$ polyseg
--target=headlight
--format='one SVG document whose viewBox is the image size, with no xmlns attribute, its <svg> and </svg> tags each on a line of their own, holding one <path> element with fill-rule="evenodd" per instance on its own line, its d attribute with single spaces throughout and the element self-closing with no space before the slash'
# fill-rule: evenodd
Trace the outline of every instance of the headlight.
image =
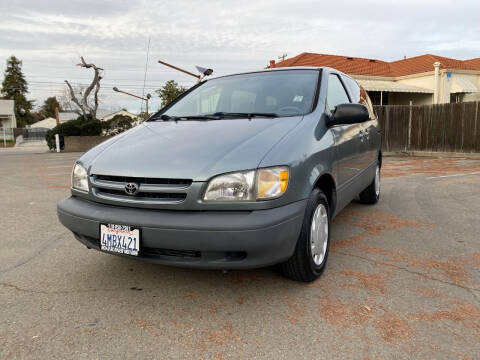
<svg viewBox="0 0 480 360">
<path fill-rule="evenodd" d="M 255 176 L 255 171 L 248 171 L 244 172 L 240 172 L 222 175 L 215 177 L 209 183 L 203 199 L 209 202 L 209 200 L 222 201 L 244 201 L 253 200 L 253 187 Z"/>
<path fill-rule="evenodd" d="M 206 201 L 245 201 L 264 200 L 279 197 L 286 191 L 289 179 L 289 171 L 288 167 L 281 167 L 267 168 L 249 171 L 233 173 L 217 176 L 210 181 L 205 192 L 203 199 Z"/>
<path fill-rule="evenodd" d="M 77 162 L 74 166 L 72 174 L 72 188 L 76 189 L 77 190 L 88 192 L 89 190 L 88 181 L 88 177 L 86 169 L 81 165 Z"/>
</svg>

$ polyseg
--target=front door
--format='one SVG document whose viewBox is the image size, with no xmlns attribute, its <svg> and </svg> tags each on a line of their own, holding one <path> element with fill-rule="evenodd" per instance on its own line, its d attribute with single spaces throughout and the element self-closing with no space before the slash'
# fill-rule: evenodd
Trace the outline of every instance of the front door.
<svg viewBox="0 0 480 360">
<path fill-rule="evenodd" d="M 369 112 L 369 120 L 363 124 L 364 144 L 365 148 L 364 163 L 364 167 L 367 167 L 376 162 L 378 158 L 378 149 L 380 148 L 380 144 L 379 127 L 378 120 L 374 112 L 372 104 L 368 95 L 364 89 L 360 86 L 360 98 L 359 102 L 365 106 L 366 106 Z"/>
<path fill-rule="evenodd" d="M 336 174 L 338 189 L 348 185 L 349 181 L 359 174 L 361 167 L 361 157 L 360 157 L 362 146 L 360 132 L 361 128 L 361 124 L 352 124 L 350 125 L 341 125 L 335 126 L 330 129 L 333 135 L 335 143 L 335 149 L 334 154 L 335 158 L 334 165 L 334 170 Z M 350 99 L 340 78 L 337 74 L 331 73 L 328 78 L 327 97 L 327 106 L 329 111 L 333 112 L 336 106 L 341 104 L 350 103 Z"/>
</svg>

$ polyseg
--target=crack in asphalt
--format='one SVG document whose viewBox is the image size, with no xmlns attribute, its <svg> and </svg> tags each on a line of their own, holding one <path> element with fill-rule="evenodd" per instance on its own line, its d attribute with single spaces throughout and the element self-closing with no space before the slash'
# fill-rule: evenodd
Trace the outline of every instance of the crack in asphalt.
<svg viewBox="0 0 480 360">
<path fill-rule="evenodd" d="M 92 289 L 68 290 L 48 291 L 36 290 L 32 289 L 28 289 L 20 287 L 14 284 L 4 282 L 0 282 L 0 286 L 13 289 L 20 292 L 35 294 L 56 295 L 60 295 L 80 293 L 100 292 L 102 291 L 109 292 L 113 292 L 117 291 L 128 290 L 132 287 L 124 288 L 100 289 L 96 288 Z"/>
<path fill-rule="evenodd" d="M 63 234 L 59 234 L 59 235 L 47 241 L 37 250 L 32 254 L 23 259 L 16 263 L 5 268 L 0 270 L 0 276 L 4 275 L 9 272 L 14 270 L 28 263 L 49 249 L 50 246 L 56 242 L 65 235 Z"/>
<path fill-rule="evenodd" d="M 452 282 L 440 279 L 433 277 L 421 272 L 411 270 L 407 268 L 393 264 L 385 262 L 380 261 L 366 257 L 347 253 L 338 251 L 334 251 L 337 254 L 354 257 L 373 263 L 390 267 L 410 273 L 416 275 L 421 276 L 427 279 L 460 288 L 470 293 L 474 297 L 476 301 L 480 304 L 480 300 L 475 292 L 480 292 L 480 289 L 475 288 L 471 288 L 467 286 L 460 285 Z"/>
</svg>

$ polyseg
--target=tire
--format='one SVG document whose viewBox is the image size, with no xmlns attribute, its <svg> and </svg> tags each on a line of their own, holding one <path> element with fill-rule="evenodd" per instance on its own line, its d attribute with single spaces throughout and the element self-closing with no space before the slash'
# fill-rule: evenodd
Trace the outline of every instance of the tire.
<svg viewBox="0 0 480 360">
<path fill-rule="evenodd" d="M 379 201 L 380 195 L 380 166 L 377 162 L 376 173 L 374 179 L 373 179 L 371 184 L 359 194 L 360 200 L 361 203 L 366 204 L 375 204 Z"/>
<path fill-rule="evenodd" d="M 310 195 L 307 204 L 301 232 L 294 253 L 290 259 L 280 265 L 280 269 L 283 275 L 295 281 L 310 282 L 315 280 L 322 274 L 328 257 L 330 242 L 330 211 L 327 198 L 323 192 L 319 189 L 314 189 Z M 316 229 L 311 230 L 315 219 Z M 316 247 L 312 246 L 312 238 L 314 243 Z"/>
</svg>

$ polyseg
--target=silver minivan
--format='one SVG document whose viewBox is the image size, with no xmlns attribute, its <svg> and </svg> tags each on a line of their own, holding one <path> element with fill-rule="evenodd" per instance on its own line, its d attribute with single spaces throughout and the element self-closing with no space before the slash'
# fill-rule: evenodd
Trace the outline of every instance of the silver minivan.
<svg viewBox="0 0 480 360">
<path fill-rule="evenodd" d="M 302 67 L 265 70 L 219 77 L 199 83 L 140 125 L 100 144 L 79 158 L 73 169 L 71 195 L 58 204 L 58 219 L 88 248 L 156 263 L 186 267 L 213 269 L 248 269 L 278 264 L 283 273 L 294 280 L 311 281 L 321 275 L 328 257 L 331 219 L 357 196 L 366 204 L 377 203 L 380 193 L 380 171 L 382 162 L 380 129 L 368 95 L 353 79 L 335 69 Z"/>
</svg>

